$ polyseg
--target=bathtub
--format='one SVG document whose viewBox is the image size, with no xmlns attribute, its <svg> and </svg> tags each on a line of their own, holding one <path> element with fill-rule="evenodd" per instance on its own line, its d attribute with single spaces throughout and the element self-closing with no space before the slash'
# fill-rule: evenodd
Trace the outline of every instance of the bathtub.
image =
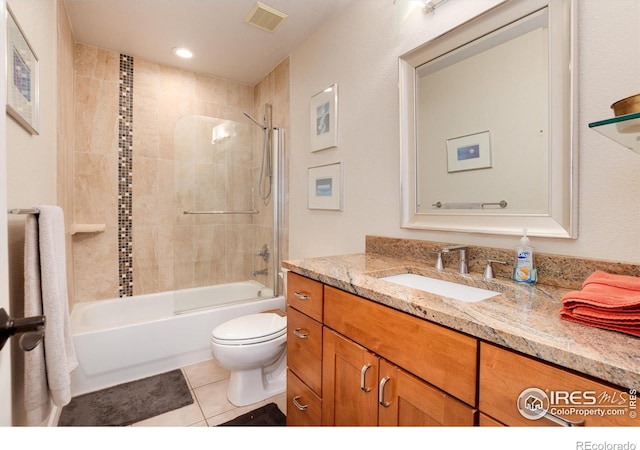
<svg viewBox="0 0 640 450">
<path fill-rule="evenodd" d="M 73 396 L 153 375 L 212 358 L 210 347 L 210 332 L 219 324 L 236 317 L 273 309 L 286 309 L 283 296 L 273 297 L 271 290 L 254 280 L 213 286 L 106 300 L 77 303 L 73 308 L 70 318 L 72 334 L 79 365 L 71 374 L 71 390 Z M 178 314 L 174 314 L 174 301 L 190 309 Z"/>
</svg>

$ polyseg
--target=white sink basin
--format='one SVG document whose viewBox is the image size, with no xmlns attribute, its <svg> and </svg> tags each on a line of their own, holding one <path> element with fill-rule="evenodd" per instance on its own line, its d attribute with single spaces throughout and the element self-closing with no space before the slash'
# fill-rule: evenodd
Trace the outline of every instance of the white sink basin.
<svg viewBox="0 0 640 450">
<path fill-rule="evenodd" d="M 407 273 L 392 276 L 382 277 L 380 279 L 408 287 L 443 296 L 456 299 L 465 302 L 478 302 L 501 294 L 498 292 L 474 287 L 428 277 L 416 274 Z"/>
</svg>

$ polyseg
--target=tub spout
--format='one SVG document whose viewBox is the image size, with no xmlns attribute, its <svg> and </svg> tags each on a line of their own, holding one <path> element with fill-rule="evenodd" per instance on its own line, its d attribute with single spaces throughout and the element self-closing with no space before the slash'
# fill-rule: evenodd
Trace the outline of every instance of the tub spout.
<svg viewBox="0 0 640 450">
<path fill-rule="evenodd" d="M 268 269 L 267 268 L 260 270 L 256 271 L 252 271 L 252 276 L 263 275 L 267 275 L 268 273 Z"/>
</svg>

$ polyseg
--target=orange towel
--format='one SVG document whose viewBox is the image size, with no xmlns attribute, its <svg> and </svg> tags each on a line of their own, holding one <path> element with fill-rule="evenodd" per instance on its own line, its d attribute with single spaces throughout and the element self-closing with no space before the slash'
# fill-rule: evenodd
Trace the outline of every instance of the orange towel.
<svg viewBox="0 0 640 450">
<path fill-rule="evenodd" d="M 564 307 L 569 308 L 579 305 L 589 305 L 614 311 L 619 310 L 636 309 L 640 311 L 640 290 L 633 290 L 611 284 L 604 284 L 587 279 L 582 290 L 569 292 L 563 297 L 562 302 Z M 625 286 L 631 286 L 633 283 L 626 283 Z M 625 277 L 629 279 L 634 277 Z"/>
<path fill-rule="evenodd" d="M 640 337 L 640 327 L 629 327 L 621 326 L 616 324 L 608 323 L 602 323 L 590 320 L 580 319 L 574 317 L 570 315 L 566 315 L 561 312 L 561 318 L 565 320 L 575 322 L 580 324 L 624 333 Z"/>
<path fill-rule="evenodd" d="M 577 306 L 574 308 L 570 309 L 571 313 L 576 317 L 590 318 L 597 320 L 616 322 L 629 325 L 636 324 L 640 325 L 640 311 L 632 310 L 617 311 L 613 312 L 609 310 L 605 310 L 586 306 Z"/>
<path fill-rule="evenodd" d="M 562 308 L 560 312 L 561 318 L 567 320 L 587 325 L 631 334 L 640 337 L 640 278 L 630 276 L 609 274 L 598 270 L 584 281 L 582 290 L 569 292 L 562 298 Z"/>
<path fill-rule="evenodd" d="M 640 277 L 634 277 L 634 276 L 610 274 L 602 271 L 596 271 L 586 279 L 583 284 L 583 288 L 589 285 L 598 284 L 623 289 L 640 292 Z"/>
</svg>

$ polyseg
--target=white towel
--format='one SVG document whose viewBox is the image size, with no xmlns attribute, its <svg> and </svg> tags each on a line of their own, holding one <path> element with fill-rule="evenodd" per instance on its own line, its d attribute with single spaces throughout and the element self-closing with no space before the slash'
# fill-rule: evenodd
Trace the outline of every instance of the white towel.
<svg viewBox="0 0 640 450">
<path fill-rule="evenodd" d="M 51 409 L 46 378 L 44 348 L 42 344 L 31 351 L 24 353 L 24 405 L 26 413 L 26 420 L 28 425 L 39 425 L 49 416 Z M 24 270 L 24 290 L 25 298 L 24 317 L 38 316 L 43 314 L 40 277 L 40 266 L 38 234 L 38 223 L 35 215 L 27 215 L 25 223 Z"/>
<path fill-rule="evenodd" d="M 54 404 L 62 407 L 71 401 L 71 379 L 70 372 L 78 366 L 70 328 L 66 275 L 66 258 L 64 216 L 61 208 L 57 206 L 39 205 L 36 207 L 40 212 L 38 219 L 38 229 L 42 302 L 42 311 L 46 318 L 44 345 L 45 362 L 49 394 Z"/>
</svg>

